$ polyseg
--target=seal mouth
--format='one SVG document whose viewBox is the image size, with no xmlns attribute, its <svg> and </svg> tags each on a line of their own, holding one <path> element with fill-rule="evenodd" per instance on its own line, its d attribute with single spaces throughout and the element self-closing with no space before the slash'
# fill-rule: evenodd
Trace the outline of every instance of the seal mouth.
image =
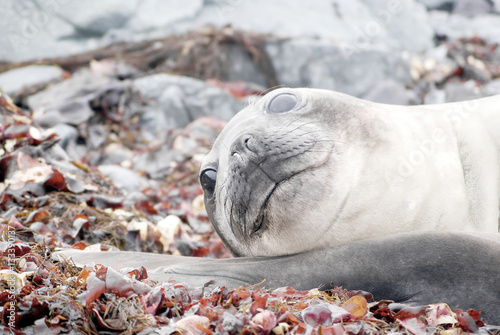
<svg viewBox="0 0 500 335">
<path fill-rule="evenodd" d="M 271 198 L 278 187 L 284 183 L 289 181 L 296 176 L 306 172 L 311 169 L 305 169 L 294 174 L 276 183 L 265 199 L 253 224 L 253 229 L 251 233 L 252 236 L 257 235 L 263 231 L 266 226 L 268 205 Z"/>
<path fill-rule="evenodd" d="M 262 229 L 264 226 L 264 222 L 266 218 L 267 210 L 269 201 L 274 192 L 280 184 L 284 182 L 286 180 L 284 180 L 280 182 L 275 184 L 273 188 L 269 193 L 260 209 L 256 219 L 253 224 L 253 230 L 251 234 L 251 235 L 255 235 L 259 233 Z M 285 179 L 287 180 L 291 178 L 292 177 Z"/>
</svg>

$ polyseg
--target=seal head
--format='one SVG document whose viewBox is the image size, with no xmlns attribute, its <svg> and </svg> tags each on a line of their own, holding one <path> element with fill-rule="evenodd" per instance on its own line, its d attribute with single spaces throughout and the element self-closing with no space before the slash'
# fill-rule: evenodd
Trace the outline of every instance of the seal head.
<svg viewBox="0 0 500 335">
<path fill-rule="evenodd" d="M 335 100 L 318 99 L 313 92 L 289 89 L 281 89 L 272 92 L 244 109 L 231 120 L 217 139 L 211 151 L 204 159 L 200 173 L 200 181 L 203 188 L 207 211 L 218 234 L 235 255 L 262 255 L 289 254 L 311 249 L 311 243 L 320 246 L 330 244 L 325 239 L 325 231 L 330 230 L 329 223 L 342 204 L 329 201 L 327 194 L 342 194 L 342 190 L 336 189 L 333 181 L 345 166 L 332 164 L 345 148 L 339 139 L 340 134 L 332 130 L 332 123 L 345 122 L 344 132 L 349 130 L 349 122 L 341 121 L 342 115 L 317 112 L 325 109 L 332 110 L 339 108 Z M 328 222 L 323 228 L 319 222 Z M 325 209 L 332 212 L 325 216 Z M 276 246 L 285 251 L 277 251 Z"/>
<path fill-rule="evenodd" d="M 200 174 L 207 211 L 216 230 L 229 249 L 237 256 L 273 256 L 291 254 L 404 232 L 446 230 L 498 232 L 500 169 L 498 158 L 498 144 L 493 141 L 482 114 L 496 110 L 490 100 L 480 100 L 475 105 L 474 113 L 469 112 L 467 122 L 458 126 L 447 118 L 447 109 L 458 110 L 465 108 L 459 104 L 440 106 L 398 106 L 373 103 L 333 91 L 301 88 L 297 89 L 283 88 L 271 92 L 244 108 L 226 125 L 202 163 Z"/>
</svg>

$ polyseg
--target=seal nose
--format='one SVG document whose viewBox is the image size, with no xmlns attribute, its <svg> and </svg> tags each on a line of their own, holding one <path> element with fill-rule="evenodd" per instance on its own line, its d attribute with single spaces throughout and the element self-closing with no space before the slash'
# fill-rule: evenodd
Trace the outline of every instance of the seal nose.
<svg viewBox="0 0 500 335">
<path fill-rule="evenodd" d="M 258 150 L 255 145 L 255 140 L 252 135 L 248 134 L 246 134 L 241 136 L 233 143 L 231 153 L 232 156 L 239 155 L 245 155 L 250 153 L 254 154 L 258 154 Z"/>
<path fill-rule="evenodd" d="M 243 141 L 246 148 L 248 150 L 252 152 L 253 152 L 255 151 L 251 149 L 251 145 L 250 140 L 251 142 L 252 138 L 250 135 L 248 135 L 244 137 Z"/>
</svg>

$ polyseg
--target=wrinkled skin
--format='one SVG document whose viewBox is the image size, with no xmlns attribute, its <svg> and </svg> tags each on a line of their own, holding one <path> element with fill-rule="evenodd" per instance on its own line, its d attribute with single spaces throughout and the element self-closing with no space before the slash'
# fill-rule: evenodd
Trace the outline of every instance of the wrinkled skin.
<svg viewBox="0 0 500 335">
<path fill-rule="evenodd" d="M 243 257 L 226 260 L 203 259 L 134 253 L 91 253 L 72 251 L 63 252 L 81 265 L 91 261 L 109 266 L 129 266 L 144 265 L 155 280 L 177 279 L 190 286 L 202 286 L 211 280 L 227 287 L 247 286 L 266 280 L 264 286 L 271 288 L 289 285 L 297 289 L 328 288 L 331 283 L 350 289 L 370 291 L 376 299 L 389 299 L 416 304 L 447 303 L 453 308 L 482 310 L 487 322 L 500 324 L 500 269 L 499 198 L 500 96 L 468 102 L 443 105 L 405 107 L 376 104 L 331 91 L 307 89 L 281 89 L 272 92 L 245 108 L 230 121 L 202 163 L 200 178 L 204 190 L 206 208 L 217 232 L 234 255 Z"/>
<path fill-rule="evenodd" d="M 207 171 L 216 175 L 213 192 L 205 192 L 206 207 L 214 227 L 231 251 L 237 256 L 271 256 L 296 253 L 318 248 L 403 232 L 428 230 L 498 232 L 500 169 L 498 155 L 500 143 L 500 97 L 446 105 L 406 107 L 375 104 L 332 91 L 309 89 L 281 89 L 272 92 L 246 107 L 229 122 L 202 163 L 201 172 L 202 186 Z"/>
</svg>

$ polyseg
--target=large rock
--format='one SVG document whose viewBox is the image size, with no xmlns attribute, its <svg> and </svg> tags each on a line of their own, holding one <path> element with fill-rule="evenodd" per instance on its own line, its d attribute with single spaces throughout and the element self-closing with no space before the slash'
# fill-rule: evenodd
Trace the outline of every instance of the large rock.
<svg viewBox="0 0 500 335">
<path fill-rule="evenodd" d="M 457 0 L 417 0 L 421 3 L 425 5 L 428 9 L 432 10 L 436 9 L 441 10 L 446 10 L 450 11 L 454 8 L 453 7 Z"/>
<path fill-rule="evenodd" d="M 54 81 L 63 80 L 64 72 L 60 67 L 56 66 L 33 65 L 14 69 L 0 74 L 0 88 L 9 95 L 13 95 L 23 90 L 23 89 L 35 86 L 44 85 Z"/>
<path fill-rule="evenodd" d="M 259 0 L 242 0 L 240 1 L 211 1 L 205 6 L 196 19 L 197 24 L 212 24 L 220 27 L 229 23 L 235 28 L 265 33 L 271 33 L 278 36 L 331 38 L 350 45 L 356 48 L 365 48 L 374 46 L 384 49 L 408 50 L 415 52 L 422 52 L 433 45 L 433 31 L 430 25 L 425 7 L 414 0 L 394 0 L 390 1 L 382 0 L 348 0 L 336 1 L 312 0 L 308 1 L 294 0 L 277 0 L 273 1 Z"/>
<path fill-rule="evenodd" d="M 457 14 L 453 14 L 443 11 L 431 11 L 430 14 L 431 22 L 435 30 L 438 35 L 445 36 L 452 40 L 466 37 L 468 38 L 477 36 L 493 44 L 500 43 L 500 16 L 495 14 L 488 14 L 477 16 L 470 18 Z"/>
<path fill-rule="evenodd" d="M 264 33 L 294 37 L 317 37 L 334 39 L 358 48 L 375 46 L 382 49 L 421 52 L 433 45 L 433 32 L 424 6 L 414 0 L 340 0 L 333 2 L 321 0 L 304 1 L 300 0 L 235 0 L 184 0 L 180 6 L 176 0 L 132 0 L 124 2 L 117 0 L 104 1 L 98 0 L 77 1 L 63 0 L 42 1 L 38 0 L 5 0 L 2 9 L 0 24 L 0 60 L 24 60 L 72 54 L 100 46 L 117 39 L 140 39 L 197 29 L 201 25 L 211 24 L 219 28 L 230 24 L 235 28 Z"/>
<path fill-rule="evenodd" d="M 3 0 L 0 16 L 0 60 L 11 61 L 20 61 L 74 54 L 89 49 L 88 40 L 82 38 L 71 23 L 59 17 L 59 12 L 75 0 L 58 0 L 44 1 L 28 0 L 24 1 L 12 0 Z M 73 12 L 71 16 L 78 16 L 78 12 Z M 84 6 L 88 4 L 81 2 Z"/>
<path fill-rule="evenodd" d="M 158 74 L 148 76 L 135 80 L 132 87 L 143 95 L 144 100 L 149 102 L 144 108 L 144 112 L 141 116 L 141 123 L 145 128 L 144 137 L 149 133 L 151 138 L 148 140 L 153 140 L 158 134 L 163 133 L 168 129 L 184 127 L 190 122 L 197 118 L 204 116 L 211 115 L 224 120 L 228 120 L 244 106 L 243 102 L 238 100 L 222 89 L 210 86 L 203 81 L 187 77 L 181 76 L 162 74 Z"/>
<path fill-rule="evenodd" d="M 148 180 L 138 174 L 134 171 L 122 167 L 117 165 L 99 165 L 98 168 L 100 172 L 108 177 L 112 180 L 113 184 L 129 192 L 141 190 L 149 186 L 150 186 Z"/>
<path fill-rule="evenodd" d="M 387 79 L 391 79 L 397 82 L 404 84 L 410 81 L 408 61 L 399 53 L 389 53 L 375 49 L 351 49 L 327 39 L 302 39 L 277 40 L 268 42 L 266 48 L 273 62 L 279 82 L 286 86 L 297 87 L 305 86 L 335 90 L 359 97 L 363 96 L 373 89 L 379 83 Z"/>
<path fill-rule="evenodd" d="M 36 0 L 3 0 L 2 5 L 2 10 L 0 14 L 0 60 L 13 61 L 20 61 L 63 56 L 84 52 L 103 45 L 101 39 L 107 42 L 113 41 L 113 38 L 108 38 L 108 34 L 122 35 L 130 38 L 139 39 L 175 32 L 177 23 L 191 20 L 202 8 L 203 0 L 183 0 L 180 6 L 176 0 L 134 0 L 126 1 L 112 0 L 108 1 L 94 0 L 81 1 L 63 0 L 52 0 L 48 1 Z M 115 33 L 118 29 L 122 33 Z"/>
<path fill-rule="evenodd" d="M 408 89 L 402 84 L 393 80 L 388 79 L 376 84 L 363 98 L 367 100 L 379 103 L 391 104 L 400 105 L 413 105 L 418 104 L 421 102 L 417 95 L 414 91 Z"/>
<path fill-rule="evenodd" d="M 60 123 L 65 123 L 73 125 L 78 125 L 88 120 L 94 113 L 89 104 L 90 100 L 92 100 L 104 86 L 109 85 L 111 80 L 108 78 L 95 76 L 88 70 L 83 70 L 76 73 L 69 79 L 54 85 L 34 95 L 28 97 L 27 101 L 29 107 L 35 111 L 34 118 L 41 125 L 47 127 L 52 127 Z"/>
<path fill-rule="evenodd" d="M 494 12 L 494 4 L 489 0 L 457 0 L 453 8 L 452 14 L 459 14 L 468 17 L 473 17 L 482 15 Z"/>
</svg>

